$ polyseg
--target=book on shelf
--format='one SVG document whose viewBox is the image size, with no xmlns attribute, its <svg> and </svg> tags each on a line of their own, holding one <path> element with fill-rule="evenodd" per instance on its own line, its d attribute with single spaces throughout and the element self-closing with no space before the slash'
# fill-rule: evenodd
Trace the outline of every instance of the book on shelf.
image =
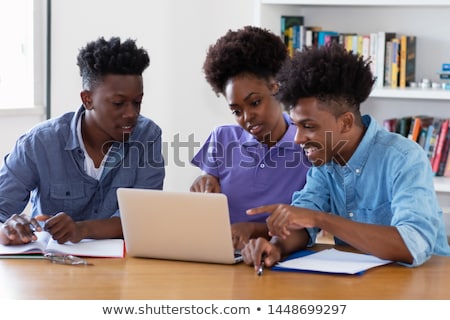
<svg viewBox="0 0 450 320">
<path fill-rule="evenodd" d="M 425 151 L 425 144 L 427 136 L 428 128 L 430 126 L 424 126 L 420 128 L 419 136 L 417 142 Z"/>
<path fill-rule="evenodd" d="M 415 82 L 416 58 L 416 36 L 412 35 L 402 35 L 400 38 L 400 72 L 399 87 L 404 88 L 408 86 L 411 82 Z"/>
<path fill-rule="evenodd" d="M 384 86 L 385 76 L 385 61 L 391 61 L 386 59 L 386 45 L 392 38 L 396 37 L 396 32 L 391 32 L 381 31 L 376 34 L 378 35 L 377 44 L 378 51 L 377 52 L 377 73 L 376 75 L 377 79 L 376 83 L 376 87 L 381 88 Z"/>
<path fill-rule="evenodd" d="M 281 30 L 280 30 L 282 38 L 288 49 L 289 56 L 293 56 L 295 49 L 294 45 L 298 46 L 298 43 L 300 36 L 299 34 L 300 30 L 299 26 L 304 25 L 304 16 L 298 16 L 282 15 L 280 19 L 280 24 Z"/>
<path fill-rule="evenodd" d="M 450 128 L 447 128 L 447 133 L 444 139 L 441 157 L 439 161 L 438 168 L 436 174 L 436 176 L 443 176 L 445 171 L 450 145 Z M 450 122 L 449 125 L 450 127 Z"/>
<path fill-rule="evenodd" d="M 397 88 L 398 86 L 399 75 L 400 57 L 400 41 L 398 38 L 394 38 L 390 41 L 392 42 L 392 46 L 391 48 L 392 52 L 391 57 L 392 57 L 391 64 L 391 68 L 390 73 L 391 71 L 390 87 L 393 88 Z"/>
<path fill-rule="evenodd" d="M 318 45 L 318 32 L 323 30 L 321 26 L 306 26 L 305 29 L 305 45 L 308 47 L 317 47 Z"/>
<path fill-rule="evenodd" d="M 338 35 L 339 40 L 338 42 L 348 51 L 353 51 L 353 42 L 354 38 L 358 35 L 355 33 L 339 33 L 339 37 Z"/>
<path fill-rule="evenodd" d="M 332 41 L 334 41 L 338 42 L 339 33 L 335 31 L 323 30 L 322 31 L 318 31 L 318 45 L 319 47 L 324 45 Z"/>
<path fill-rule="evenodd" d="M 447 158 L 445 163 L 444 170 L 442 174 L 442 176 L 446 177 L 450 177 L 450 155 L 448 154 L 449 152 L 447 152 Z M 449 147 L 449 151 L 450 151 L 450 145 Z M 450 130 L 449 131 L 450 133 Z"/>
<path fill-rule="evenodd" d="M 432 121 L 432 123 L 428 128 L 427 133 L 427 137 L 425 143 L 424 149 L 427 154 L 427 156 L 431 164 L 435 153 L 438 138 L 440 129 L 443 121 L 445 119 L 437 117 Z"/>
<path fill-rule="evenodd" d="M 370 35 L 362 35 L 360 36 L 361 40 L 361 50 L 360 54 L 363 58 L 365 61 L 370 59 Z"/>
<path fill-rule="evenodd" d="M 396 133 L 397 132 L 398 120 L 397 118 L 391 118 L 389 119 L 385 119 L 383 122 L 383 126 L 387 131 Z"/>
<path fill-rule="evenodd" d="M 399 119 L 397 125 L 396 132 L 405 137 L 408 137 L 409 131 L 410 133 L 410 128 L 412 120 L 412 117 L 410 116 L 406 116 Z"/>
<path fill-rule="evenodd" d="M 388 41 L 385 46 L 385 50 L 384 69 L 384 75 L 383 86 L 389 87 L 391 86 L 392 72 L 392 55 L 393 51 L 392 49 L 393 45 L 392 41 Z"/>
<path fill-rule="evenodd" d="M 56 240 L 52 239 L 50 233 L 43 231 L 41 232 L 36 232 L 37 240 L 27 244 L 17 245 L 0 245 L 0 258 L 20 257 L 25 258 L 28 256 L 33 258 L 36 254 L 43 255 L 46 253 L 51 253 L 69 255 L 89 257 L 122 258 L 125 254 L 124 239 L 103 239 L 97 240 L 89 239 L 85 239 L 77 243 L 68 242 L 60 245 Z"/>
<path fill-rule="evenodd" d="M 421 134 L 423 128 L 428 128 L 431 124 L 433 120 L 433 117 L 425 115 L 418 115 L 412 117 L 409 134 L 408 133 L 408 138 L 416 142 L 419 142 L 419 138 Z"/>
<path fill-rule="evenodd" d="M 304 26 L 302 25 L 293 25 L 292 28 L 292 54 L 297 50 L 301 50 L 304 45 L 304 40 L 305 42 L 304 35 Z"/>
<path fill-rule="evenodd" d="M 376 77 L 377 75 L 378 58 L 377 54 L 378 50 L 378 35 L 376 32 L 372 32 L 369 37 L 370 39 L 370 46 L 369 53 L 370 57 L 371 65 L 370 65 L 373 76 Z"/>
<path fill-rule="evenodd" d="M 449 119 L 444 119 L 441 125 L 439 132 L 437 136 L 436 141 L 435 151 L 431 161 L 432 169 L 433 173 L 437 173 L 439 169 L 439 166 L 442 155 L 445 142 L 445 138 L 446 138 L 449 125 Z"/>
</svg>

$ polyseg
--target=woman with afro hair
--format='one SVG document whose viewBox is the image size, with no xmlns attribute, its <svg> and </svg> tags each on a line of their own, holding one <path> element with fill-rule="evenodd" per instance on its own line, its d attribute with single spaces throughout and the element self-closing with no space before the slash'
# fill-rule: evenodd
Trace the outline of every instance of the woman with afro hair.
<svg viewBox="0 0 450 320">
<path fill-rule="evenodd" d="M 262 237 L 269 238 L 266 222 L 267 215 L 250 216 L 246 214 L 246 209 L 275 202 L 290 203 L 292 193 L 301 189 L 306 181 L 305 177 L 310 165 L 301 147 L 293 142 L 296 129 L 291 123 L 289 116 L 285 113 L 277 96 L 280 86 L 274 77 L 288 58 L 287 49 L 280 37 L 265 29 L 252 26 L 247 26 L 235 31 L 230 30 L 209 47 L 203 67 L 206 80 L 217 95 L 223 95 L 237 125 L 222 125 L 213 130 L 200 150 L 192 159 L 192 163 L 204 172 L 196 178 L 191 187 L 192 192 L 208 192 L 225 194 L 228 200 L 233 242 L 236 249 L 240 249 L 252 238 Z"/>
</svg>

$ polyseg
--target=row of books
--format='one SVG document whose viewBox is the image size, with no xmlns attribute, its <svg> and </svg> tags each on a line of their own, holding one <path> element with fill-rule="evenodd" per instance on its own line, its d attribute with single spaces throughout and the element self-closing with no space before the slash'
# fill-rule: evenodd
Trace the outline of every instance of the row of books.
<svg viewBox="0 0 450 320">
<path fill-rule="evenodd" d="M 332 40 L 342 45 L 347 49 L 359 54 L 365 59 L 371 61 L 371 66 L 372 72 L 377 79 L 376 83 L 376 87 L 404 88 L 416 81 L 416 44 L 417 40 L 415 35 L 409 35 L 392 32 L 381 31 L 368 34 L 348 33 L 343 33 L 332 30 L 326 30 L 319 26 L 309 26 L 305 24 L 305 18 L 302 16 L 289 16 L 283 15 L 281 18 L 281 35 L 287 47 L 288 53 L 292 56 L 297 49 L 301 51 L 304 47 L 319 46 L 324 45 Z"/>
<path fill-rule="evenodd" d="M 408 116 L 400 118 L 393 118 L 384 120 L 384 127 L 389 131 L 398 133 L 416 142 L 421 145 L 426 153 L 431 165 L 433 173 L 437 176 L 441 176 L 450 177 L 450 119 L 446 118 L 434 117 L 426 115 L 419 115 L 415 116 Z"/>
</svg>

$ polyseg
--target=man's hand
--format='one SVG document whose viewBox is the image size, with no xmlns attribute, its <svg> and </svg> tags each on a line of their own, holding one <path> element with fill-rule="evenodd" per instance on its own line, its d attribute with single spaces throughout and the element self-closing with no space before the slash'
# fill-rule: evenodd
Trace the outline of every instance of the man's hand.
<svg viewBox="0 0 450 320">
<path fill-rule="evenodd" d="M 75 243 L 80 242 L 83 238 L 82 233 L 76 222 L 72 220 L 72 218 L 65 213 L 61 212 L 53 216 L 43 215 L 36 216 L 36 220 L 41 221 L 45 221 L 44 230 L 49 232 L 54 240 L 61 244 L 69 241 Z"/>
<path fill-rule="evenodd" d="M 281 259 L 281 251 L 279 247 L 264 238 L 258 238 L 256 239 L 250 239 L 249 241 L 241 251 L 243 257 L 244 263 L 249 265 L 253 265 L 256 272 L 260 266 L 263 260 L 266 267 L 271 267 Z"/>
<path fill-rule="evenodd" d="M 279 237 L 285 239 L 290 235 L 292 230 L 296 230 L 309 227 L 315 227 L 314 222 L 314 212 L 311 210 L 284 204 L 273 204 L 247 210 L 247 214 L 251 215 L 269 212 L 270 214 L 266 221 L 270 235 Z"/>
<path fill-rule="evenodd" d="M 13 215 L 0 226 L 0 243 L 4 245 L 14 245 L 25 244 L 37 240 L 37 236 L 33 233 L 36 231 L 43 231 L 37 220 L 33 218 L 31 218 L 26 214 L 23 213 L 19 215 L 15 214 Z"/>
</svg>

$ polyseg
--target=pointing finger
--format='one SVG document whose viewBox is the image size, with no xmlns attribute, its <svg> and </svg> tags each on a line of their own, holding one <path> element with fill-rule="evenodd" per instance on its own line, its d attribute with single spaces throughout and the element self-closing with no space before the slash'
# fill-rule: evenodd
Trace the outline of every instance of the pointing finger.
<svg viewBox="0 0 450 320">
<path fill-rule="evenodd" d="M 274 204 L 270 205 L 267 205 L 249 209 L 245 212 L 249 215 L 251 215 L 263 213 L 273 213 L 276 209 L 278 206 L 278 204 Z"/>
</svg>

